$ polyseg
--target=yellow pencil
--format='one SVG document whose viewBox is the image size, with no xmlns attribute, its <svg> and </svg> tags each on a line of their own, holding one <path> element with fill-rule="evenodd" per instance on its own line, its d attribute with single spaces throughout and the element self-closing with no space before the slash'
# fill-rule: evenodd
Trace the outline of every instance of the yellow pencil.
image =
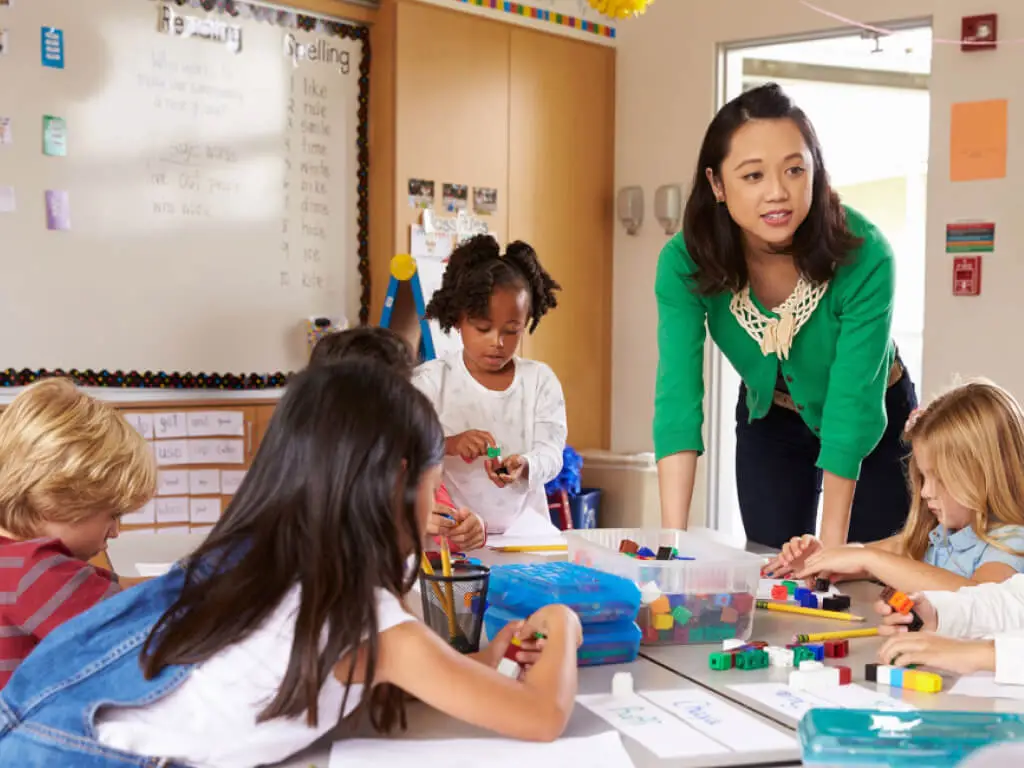
<svg viewBox="0 0 1024 768">
<path fill-rule="evenodd" d="M 446 598 L 445 611 L 448 619 L 450 640 L 455 640 L 457 633 L 457 627 L 455 622 L 453 589 L 451 581 L 452 571 L 451 559 L 449 543 L 447 537 L 441 536 L 441 548 L 442 570 L 443 575 L 446 580 L 445 588 Z"/>
<path fill-rule="evenodd" d="M 808 634 L 797 634 L 795 637 L 795 642 L 802 643 L 811 643 L 835 640 L 850 639 L 864 637 L 878 636 L 878 627 L 870 628 L 855 630 L 848 630 Z"/>
<path fill-rule="evenodd" d="M 567 545 L 563 544 L 556 544 L 554 545 L 534 545 L 512 546 L 502 546 L 494 548 L 495 551 L 506 552 L 521 552 L 525 553 L 547 551 L 567 551 Z"/>
<path fill-rule="evenodd" d="M 841 620 L 856 622 L 862 622 L 866 620 L 862 617 L 847 613 L 830 611 L 819 609 L 814 609 L 773 602 L 766 600 L 756 600 L 756 607 L 758 608 L 810 616 L 828 619 Z"/>
<path fill-rule="evenodd" d="M 426 553 L 423 552 L 421 566 L 424 573 L 430 576 L 434 576 L 434 571 Z M 440 605 L 446 610 L 444 596 L 437 582 L 432 581 L 431 586 Z"/>
</svg>

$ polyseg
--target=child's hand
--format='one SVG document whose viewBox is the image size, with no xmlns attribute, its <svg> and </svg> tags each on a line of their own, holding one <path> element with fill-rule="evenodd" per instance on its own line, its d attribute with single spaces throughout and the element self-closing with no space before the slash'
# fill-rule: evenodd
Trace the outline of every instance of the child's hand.
<svg viewBox="0 0 1024 768">
<path fill-rule="evenodd" d="M 489 447 L 498 445 L 493 436 L 488 432 L 480 430 L 469 430 L 445 439 L 445 454 L 461 456 L 465 461 L 470 462 L 481 456 L 486 456 Z"/>
<path fill-rule="evenodd" d="M 494 484 L 501 488 L 528 476 L 528 462 L 526 458 L 520 455 L 511 455 L 500 461 L 488 459 L 485 464 L 488 475 Z"/>
<path fill-rule="evenodd" d="M 807 558 L 802 568 L 797 568 L 794 577 L 802 579 L 808 579 L 814 577 L 824 577 L 834 575 L 847 576 L 856 575 L 866 571 L 870 573 L 871 550 L 860 545 L 845 545 L 845 546 L 823 549 Z"/>
<path fill-rule="evenodd" d="M 890 638 L 879 650 L 879 661 L 884 664 L 901 667 L 912 665 L 922 665 L 949 671 L 961 675 L 982 671 L 995 671 L 995 652 L 994 641 L 975 641 L 954 639 L 923 632 L 908 634 L 903 634 Z"/>
<path fill-rule="evenodd" d="M 575 639 L 575 643 L 577 648 L 583 643 L 582 628 L 578 615 L 565 605 L 554 604 L 543 607 L 527 619 L 527 623 L 543 634 L 548 635 L 558 632 L 565 632 Z"/>
<path fill-rule="evenodd" d="M 765 573 L 767 578 L 782 578 L 789 575 L 802 566 L 807 558 L 823 549 L 823 545 L 815 536 L 808 534 L 794 538 L 784 544 L 778 556 L 766 566 Z"/>
<path fill-rule="evenodd" d="M 448 511 L 455 519 L 453 526 L 447 530 L 447 535 L 451 543 L 455 545 L 460 550 L 466 552 L 482 548 L 486 540 L 486 528 L 481 518 L 466 508 Z"/>
<path fill-rule="evenodd" d="M 904 614 L 894 611 L 890 605 L 884 601 L 878 599 L 874 606 L 875 611 L 883 617 L 882 623 L 879 627 L 879 634 L 885 636 L 901 634 L 908 632 L 907 626 L 913 621 L 913 617 L 910 613 Z M 937 630 L 937 612 L 932 604 L 920 594 L 908 595 L 914 602 L 913 610 L 923 622 L 922 631 L 933 632 Z"/>
<path fill-rule="evenodd" d="M 507 623 L 502 629 L 488 644 L 485 650 L 481 655 L 481 660 L 489 666 L 496 668 L 500 662 L 513 638 L 517 637 L 521 646 L 515 657 L 515 661 L 527 668 L 537 661 L 543 648 L 544 640 L 535 637 L 538 631 L 527 622 L 521 621 Z"/>
<path fill-rule="evenodd" d="M 435 504 L 427 521 L 426 532 L 428 536 L 449 535 L 457 524 L 456 511 L 449 507 L 435 502 Z"/>
</svg>

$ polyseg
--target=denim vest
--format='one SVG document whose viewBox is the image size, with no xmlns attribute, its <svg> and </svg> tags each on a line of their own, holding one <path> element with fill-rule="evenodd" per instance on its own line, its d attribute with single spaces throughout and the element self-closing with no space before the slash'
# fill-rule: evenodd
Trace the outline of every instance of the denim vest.
<svg viewBox="0 0 1024 768">
<path fill-rule="evenodd" d="M 131 754 L 102 746 L 96 738 L 95 717 L 100 707 L 131 707 L 147 705 L 173 692 L 191 674 L 192 665 L 167 666 L 152 680 L 145 680 L 140 663 L 141 650 L 154 624 L 179 595 L 185 572 L 176 566 L 163 576 L 144 583 L 116 595 L 63 624 L 44 639 L 19 666 L 0 694 L 0 765 L 21 768 L 72 766 L 79 768 L 115 766 L 167 767 L 175 765 L 172 761 Z"/>
</svg>

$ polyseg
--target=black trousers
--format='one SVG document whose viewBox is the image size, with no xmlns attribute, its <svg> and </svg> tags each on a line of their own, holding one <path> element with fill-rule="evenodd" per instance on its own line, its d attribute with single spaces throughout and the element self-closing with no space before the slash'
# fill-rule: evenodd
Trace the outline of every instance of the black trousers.
<svg viewBox="0 0 1024 768">
<path fill-rule="evenodd" d="M 822 488 L 822 471 L 815 466 L 821 442 L 796 412 L 774 404 L 764 418 L 749 423 L 745 386 L 741 384 L 736 413 L 736 472 L 740 509 L 747 540 L 777 548 L 794 536 L 815 532 L 818 504 Z M 910 496 L 906 478 L 906 463 L 910 448 L 902 441 L 902 432 L 909 414 L 917 405 L 917 396 L 909 375 L 905 369 L 902 378 L 886 391 L 887 427 L 879 443 L 863 462 L 852 508 L 849 538 L 850 542 L 867 542 L 891 536 L 902 528 L 909 513 Z"/>
</svg>

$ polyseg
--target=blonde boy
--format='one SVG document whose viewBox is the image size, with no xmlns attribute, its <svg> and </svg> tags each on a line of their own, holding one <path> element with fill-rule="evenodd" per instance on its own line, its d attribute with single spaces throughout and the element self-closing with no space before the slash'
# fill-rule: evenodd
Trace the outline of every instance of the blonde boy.
<svg viewBox="0 0 1024 768">
<path fill-rule="evenodd" d="M 119 590 L 115 575 L 85 562 L 105 549 L 107 539 L 117 536 L 120 516 L 144 505 L 154 495 L 156 479 L 154 460 L 148 445 L 115 409 L 86 395 L 66 379 L 48 379 L 26 388 L 0 416 L 0 681 L 2 688 L 16 667 L 51 630 Z"/>
</svg>

